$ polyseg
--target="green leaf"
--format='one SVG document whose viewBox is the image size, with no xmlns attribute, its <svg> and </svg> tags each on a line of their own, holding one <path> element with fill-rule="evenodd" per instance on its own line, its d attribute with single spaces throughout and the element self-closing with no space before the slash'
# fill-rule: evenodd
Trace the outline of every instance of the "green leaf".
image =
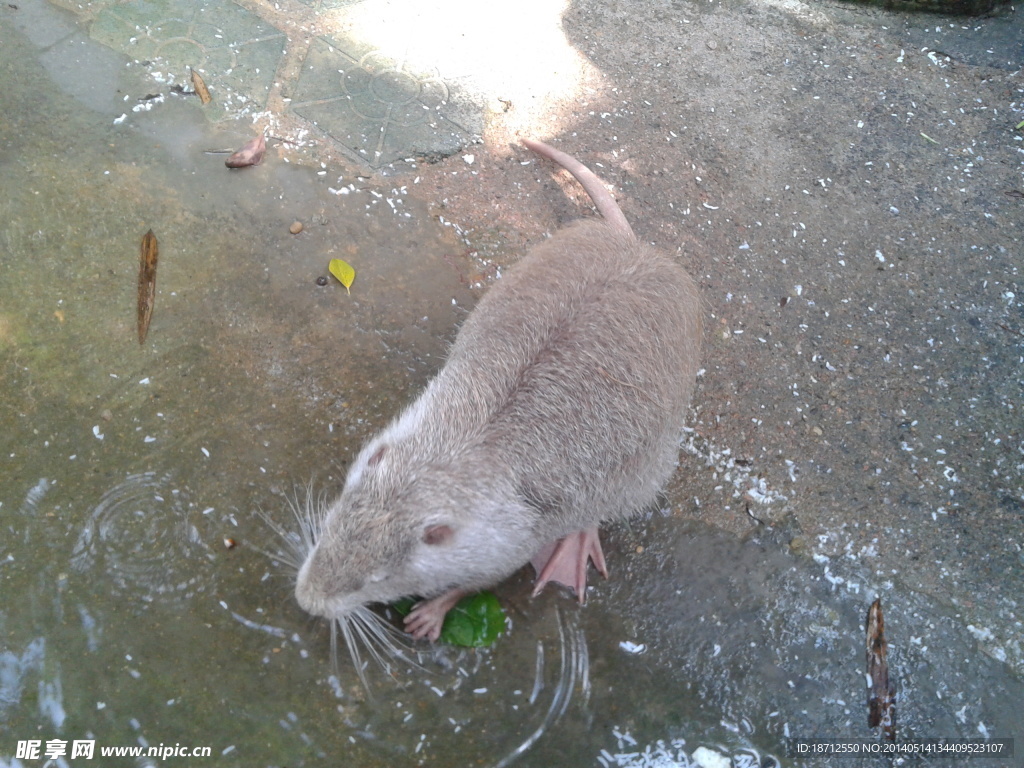
<svg viewBox="0 0 1024 768">
<path fill-rule="evenodd" d="M 392 603 L 390 607 L 394 609 L 399 615 L 404 617 L 410 613 L 413 606 L 418 602 L 416 598 L 406 597 L 398 600 L 396 602 Z"/>
<path fill-rule="evenodd" d="M 348 292 L 353 283 L 356 275 L 353 267 L 346 262 L 340 259 L 332 259 L 329 263 L 329 271 L 334 276 L 345 286 Z"/>
<path fill-rule="evenodd" d="M 505 615 L 496 596 L 490 592 L 481 592 L 462 599 L 449 613 L 445 620 L 440 639 L 454 645 L 473 647 L 487 646 L 493 643 L 505 628 Z"/>
<path fill-rule="evenodd" d="M 446 616 L 439 640 L 452 645 L 467 647 L 482 647 L 491 645 L 504 630 L 506 623 L 505 614 L 496 596 L 492 592 L 485 591 L 462 598 Z M 418 601 L 411 598 L 404 598 L 391 605 L 402 616 L 407 615 Z"/>
</svg>

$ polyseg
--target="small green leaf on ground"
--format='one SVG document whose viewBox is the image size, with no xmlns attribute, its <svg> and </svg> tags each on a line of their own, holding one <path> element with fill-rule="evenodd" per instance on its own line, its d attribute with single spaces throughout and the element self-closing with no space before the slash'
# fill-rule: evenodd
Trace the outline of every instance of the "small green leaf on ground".
<svg viewBox="0 0 1024 768">
<path fill-rule="evenodd" d="M 506 623 L 505 614 L 496 596 L 492 592 L 485 591 L 464 597 L 446 616 L 440 637 L 441 642 L 464 647 L 482 647 L 491 645 L 503 631 Z M 404 598 L 391 605 L 402 616 L 407 615 L 418 601 L 412 598 Z"/>
<path fill-rule="evenodd" d="M 346 262 L 340 259 L 332 259 L 329 263 L 329 271 L 348 291 L 353 283 L 356 275 L 354 268 Z"/>
</svg>

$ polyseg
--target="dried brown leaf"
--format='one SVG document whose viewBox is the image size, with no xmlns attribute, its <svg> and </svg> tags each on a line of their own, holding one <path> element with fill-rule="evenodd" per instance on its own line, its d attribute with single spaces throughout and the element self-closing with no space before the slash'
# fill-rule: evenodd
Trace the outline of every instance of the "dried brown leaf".
<svg viewBox="0 0 1024 768">
<path fill-rule="evenodd" d="M 140 250 L 140 265 L 138 281 L 137 324 L 138 339 L 140 344 L 144 343 L 149 329 L 155 298 L 155 283 L 158 258 L 158 241 L 150 229 L 142 239 Z"/>
<path fill-rule="evenodd" d="M 203 105 L 204 105 L 212 101 L 212 98 L 208 89 L 202 77 L 194 69 L 190 67 L 191 79 L 193 86 Z"/>
<path fill-rule="evenodd" d="M 868 727 L 882 727 L 885 738 L 890 741 L 895 740 L 895 685 L 890 681 L 887 660 L 887 642 L 884 635 L 884 621 L 880 598 L 874 601 L 869 609 L 866 624 L 867 644 L 866 651 L 868 687 Z"/>
<path fill-rule="evenodd" d="M 266 143 L 264 135 L 262 134 L 248 142 L 226 159 L 225 164 L 228 168 L 240 168 L 258 165 L 262 162 L 266 148 Z"/>
</svg>

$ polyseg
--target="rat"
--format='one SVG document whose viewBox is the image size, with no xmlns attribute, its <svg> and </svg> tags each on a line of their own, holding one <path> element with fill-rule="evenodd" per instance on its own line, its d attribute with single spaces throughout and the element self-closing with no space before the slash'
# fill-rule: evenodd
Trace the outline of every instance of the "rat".
<svg viewBox="0 0 1024 768">
<path fill-rule="evenodd" d="M 300 606 L 309 613 L 337 621 L 348 639 L 348 618 L 366 614 L 365 606 L 411 596 L 423 598 L 405 618 L 405 629 L 416 639 L 438 640 L 445 615 L 463 596 L 493 586 L 532 560 L 538 571 L 535 595 L 550 581 L 566 584 L 584 601 L 588 560 L 606 577 L 608 572 L 598 536 L 598 525 L 634 514 L 651 504 L 675 468 L 698 365 L 702 323 L 696 285 L 684 269 L 666 255 L 639 241 L 611 194 L 591 170 L 567 154 L 539 141 L 523 140 L 526 147 L 568 170 L 588 193 L 602 217 L 570 224 L 534 248 L 486 292 L 460 329 L 444 365 L 416 400 L 362 448 L 351 466 L 340 496 L 324 510 L 316 541 L 299 569 L 295 592 Z"/>
</svg>

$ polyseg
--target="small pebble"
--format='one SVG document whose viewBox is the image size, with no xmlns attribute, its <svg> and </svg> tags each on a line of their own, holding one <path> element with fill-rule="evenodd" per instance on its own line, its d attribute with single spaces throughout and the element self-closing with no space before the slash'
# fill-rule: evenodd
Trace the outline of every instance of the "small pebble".
<svg viewBox="0 0 1024 768">
<path fill-rule="evenodd" d="M 322 275 L 316 278 L 316 284 L 319 286 L 325 286 L 328 282 L 328 278 Z"/>
<path fill-rule="evenodd" d="M 295 221 L 290 225 L 289 230 L 290 234 L 296 235 L 300 233 L 303 229 L 303 225 L 300 221 Z"/>
</svg>

